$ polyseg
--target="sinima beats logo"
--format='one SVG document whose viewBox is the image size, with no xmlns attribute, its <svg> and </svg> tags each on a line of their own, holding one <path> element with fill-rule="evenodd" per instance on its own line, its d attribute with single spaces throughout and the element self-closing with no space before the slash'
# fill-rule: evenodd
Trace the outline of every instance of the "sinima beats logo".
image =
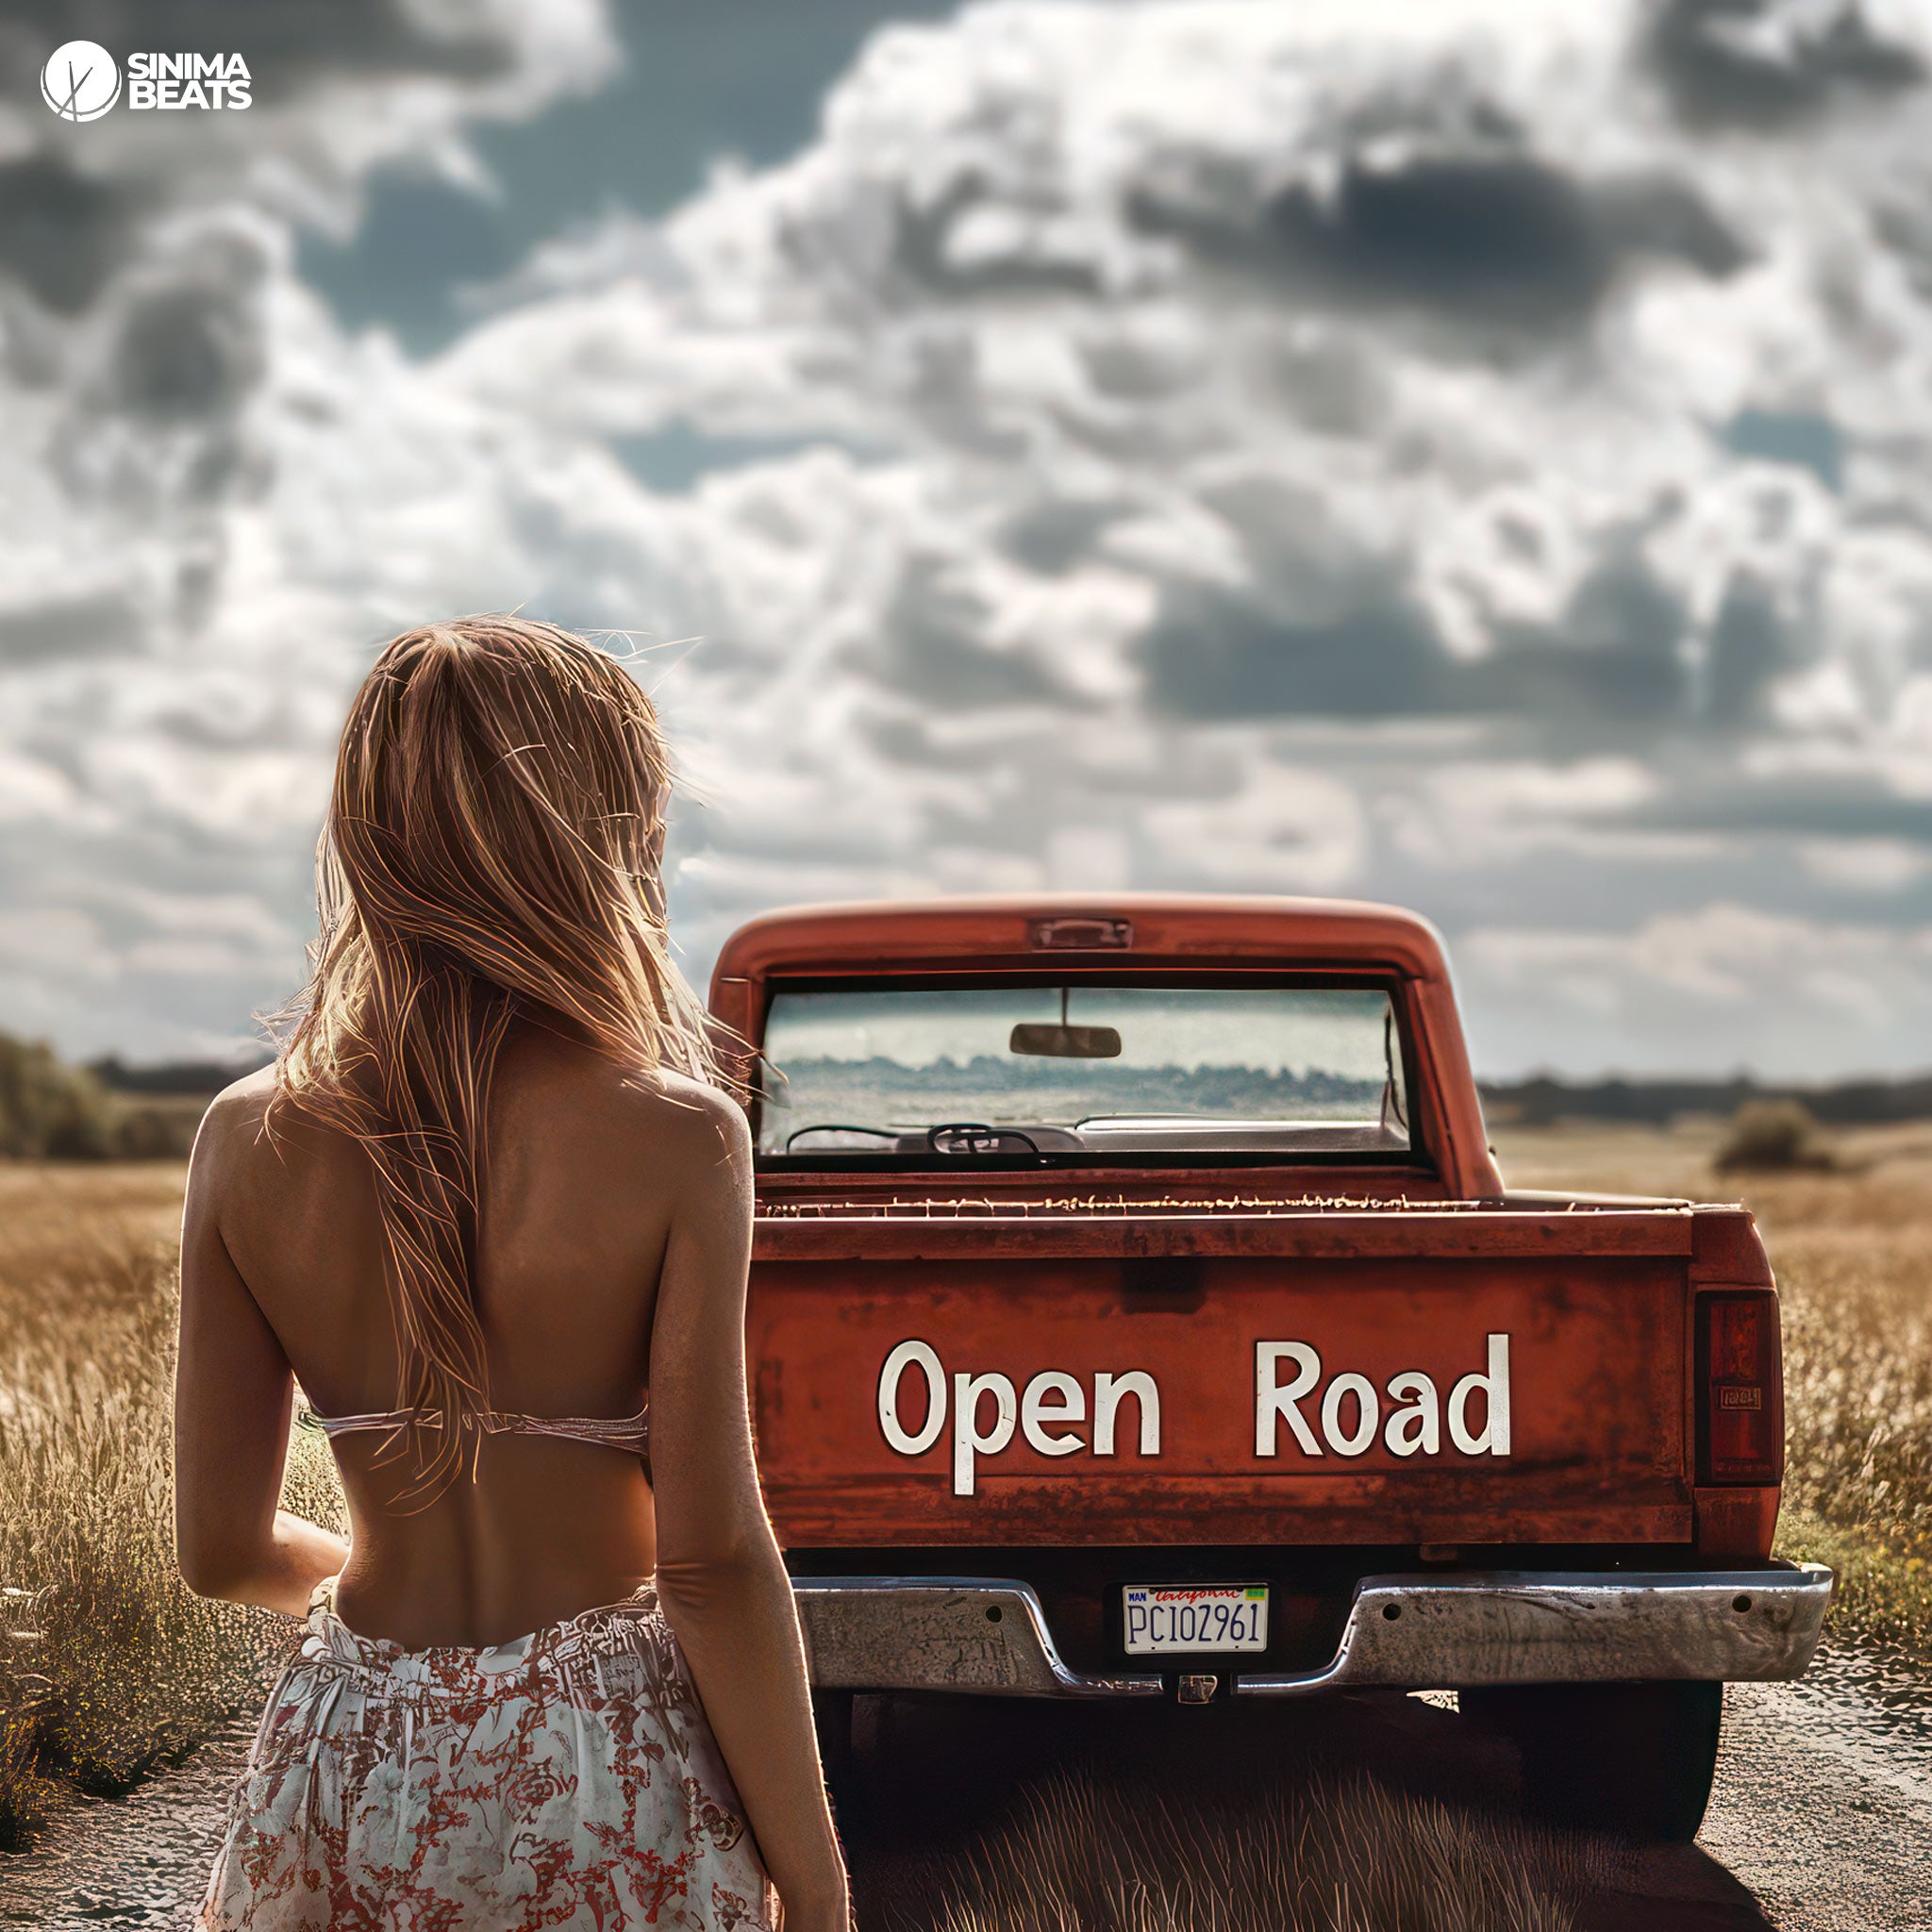
<svg viewBox="0 0 1932 1932">
<path fill-rule="evenodd" d="M 136 52 L 126 60 L 126 100 L 131 110 L 196 108 L 240 110 L 251 107 L 252 75 L 242 55 Z M 48 108 L 67 122 L 96 120 L 112 108 L 122 94 L 122 75 L 112 56 L 95 42 L 75 40 L 55 50 L 42 72 L 42 90 Z"/>
<path fill-rule="evenodd" d="M 47 106 L 63 120 L 77 123 L 92 121 L 107 113 L 121 96 L 122 78 L 114 58 L 102 46 L 89 41 L 75 40 L 61 45 L 48 59 L 42 73 L 42 91 Z"/>
</svg>

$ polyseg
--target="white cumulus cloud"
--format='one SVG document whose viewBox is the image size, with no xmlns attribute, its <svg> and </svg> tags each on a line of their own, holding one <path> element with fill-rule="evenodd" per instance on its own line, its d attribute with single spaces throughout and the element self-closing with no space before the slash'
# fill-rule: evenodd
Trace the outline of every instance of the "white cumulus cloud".
<svg viewBox="0 0 1932 1932">
<path fill-rule="evenodd" d="M 617 638 L 673 720 L 693 785 L 675 839 L 675 907 L 695 966 L 736 919 L 783 898 L 1089 884 L 1357 892 L 1417 901 L 1461 944 L 1490 1065 L 1726 1064 L 1815 1071 L 1931 1059 L 1932 829 L 1932 294 L 1930 8 L 1629 4 L 1004 0 L 878 34 L 825 100 L 820 134 L 783 166 L 722 170 L 662 222 L 621 214 L 541 248 L 446 352 L 413 360 L 381 331 L 347 333 L 300 275 L 300 224 L 351 224 L 371 168 L 404 158 L 490 190 L 465 133 L 592 83 L 610 43 L 589 0 L 539 32 L 520 11 L 471 0 L 418 19 L 410 57 L 339 62 L 291 31 L 259 114 L 165 142 L 125 116 L 102 140 L 0 112 L 0 138 L 91 213 L 59 276 L 0 236 L 0 805 L 5 1011 L 80 1050 L 176 1051 L 230 1036 L 298 974 L 308 856 L 342 702 L 382 635 L 430 615 L 516 607 Z M 1803 948 L 1803 972 L 1759 973 L 1753 947 Z"/>
</svg>

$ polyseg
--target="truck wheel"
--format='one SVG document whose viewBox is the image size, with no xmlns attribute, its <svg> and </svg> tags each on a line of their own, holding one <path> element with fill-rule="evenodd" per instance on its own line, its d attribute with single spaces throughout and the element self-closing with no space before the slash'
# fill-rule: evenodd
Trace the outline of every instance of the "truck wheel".
<svg viewBox="0 0 1932 1932">
<path fill-rule="evenodd" d="M 1525 1808 L 1565 1824 L 1666 1842 L 1690 1842 L 1702 1822 L 1711 1791 L 1720 1740 L 1724 1686 L 1714 1681 L 1482 1687 L 1459 1692 L 1460 1711 L 1510 1740 L 1521 1753 Z"/>
</svg>

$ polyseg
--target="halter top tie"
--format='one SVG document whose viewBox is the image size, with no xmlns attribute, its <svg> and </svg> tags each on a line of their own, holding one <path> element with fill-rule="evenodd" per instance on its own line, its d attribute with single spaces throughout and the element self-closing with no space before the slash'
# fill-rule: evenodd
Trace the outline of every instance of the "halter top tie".
<svg viewBox="0 0 1932 1932">
<path fill-rule="evenodd" d="M 489 1411 L 464 1412 L 459 1417 L 458 1427 L 479 1429 L 482 1433 L 551 1437 L 580 1441 L 642 1457 L 648 1457 L 649 1402 L 633 1416 L 621 1418 L 546 1417 L 512 1412 Z M 427 1427 L 441 1428 L 441 1411 L 428 1408 L 415 1417 L 408 1410 L 327 1417 L 311 1410 L 311 1418 L 330 1439 L 352 1432 L 392 1430 L 408 1426 L 413 1418 Z"/>
</svg>

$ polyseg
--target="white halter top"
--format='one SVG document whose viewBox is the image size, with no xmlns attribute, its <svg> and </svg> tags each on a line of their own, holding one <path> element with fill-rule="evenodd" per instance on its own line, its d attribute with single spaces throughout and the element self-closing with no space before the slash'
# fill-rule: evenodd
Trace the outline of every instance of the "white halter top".
<svg viewBox="0 0 1932 1932">
<path fill-rule="evenodd" d="M 635 1415 L 624 1418 L 542 1417 L 520 1413 L 492 1411 L 466 1412 L 459 1417 L 459 1427 L 479 1429 L 486 1434 L 511 1434 L 568 1439 L 642 1457 L 648 1454 L 648 1402 Z M 408 1410 L 328 1417 L 310 1410 L 312 1420 L 330 1437 L 359 1431 L 391 1430 L 407 1426 L 413 1418 Z M 441 1410 L 424 1410 L 417 1419 L 426 1427 L 442 1427 Z"/>
</svg>

